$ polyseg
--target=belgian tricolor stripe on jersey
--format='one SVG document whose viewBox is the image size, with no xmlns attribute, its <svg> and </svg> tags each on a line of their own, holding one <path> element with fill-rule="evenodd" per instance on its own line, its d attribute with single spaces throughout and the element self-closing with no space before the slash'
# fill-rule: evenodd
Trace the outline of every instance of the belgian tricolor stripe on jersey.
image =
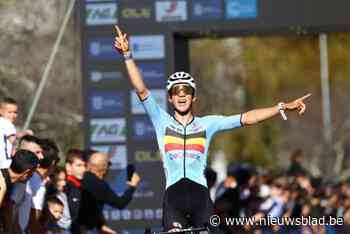
<svg viewBox="0 0 350 234">
<path fill-rule="evenodd" d="M 205 150 L 206 137 L 206 132 L 204 131 L 193 134 L 189 134 L 185 136 L 167 127 L 165 137 L 164 136 L 165 153 L 175 150 L 184 150 L 184 143 L 186 143 L 186 150 L 198 151 L 200 153 L 204 154 Z M 183 141 L 186 136 L 186 142 Z"/>
</svg>

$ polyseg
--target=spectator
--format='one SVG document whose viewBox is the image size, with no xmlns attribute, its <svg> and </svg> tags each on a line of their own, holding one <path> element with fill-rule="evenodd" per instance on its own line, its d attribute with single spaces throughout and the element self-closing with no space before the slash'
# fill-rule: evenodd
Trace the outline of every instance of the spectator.
<svg viewBox="0 0 350 234">
<path fill-rule="evenodd" d="M 82 226 L 82 229 L 91 231 L 93 230 L 102 231 L 106 233 L 116 233 L 107 226 L 102 213 L 103 205 L 107 204 L 115 208 L 121 209 L 127 206 L 131 200 L 136 187 L 141 179 L 135 172 L 132 176 L 131 181 L 127 181 L 128 188 L 120 198 L 109 186 L 104 180 L 104 178 L 108 171 L 109 165 L 109 159 L 106 153 L 92 152 L 87 163 L 87 170 L 82 181 L 82 206 L 79 215 L 79 222 Z"/>
<path fill-rule="evenodd" d="M 43 228 L 43 233 L 52 234 L 56 233 L 54 234 L 64 233 L 64 232 L 60 226 L 58 225 L 58 221 L 62 218 L 64 210 L 64 205 L 61 200 L 56 197 L 57 196 L 48 196 L 47 198 L 46 196 L 45 204 L 43 208 L 42 216 L 40 218 L 40 223 Z"/>
<path fill-rule="evenodd" d="M 1 175 L 5 180 L 7 190 L 10 191 L 13 184 L 17 182 L 25 182 L 29 179 L 30 179 L 39 162 L 35 154 L 27 150 L 20 150 L 15 153 L 15 154 L 11 163 L 10 167 L 6 169 L 0 169 Z"/>
<path fill-rule="evenodd" d="M 6 190 L 5 196 L 4 196 L 3 200 L 8 199 L 8 195 L 10 194 L 13 184 L 17 182 L 25 182 L 32 176 L 33 172 L 36 168 L 38 163 L 38 159 L 37 158 L 32 152 L 25 150 L 19 150 L 15 154 L 11 163 L 10 167 L 6 169 L 0 169 L 0 176 L 5 183 L 2 183 L 2 189 Z"/>
<path fill-rule="evenodd" d="M 16 139 L 16 129 L 14 125 L 8 120 L 2 117 L 0 117 L 0 169 L 5 168 L 9 168 L 12 160 L 12 149 Z"/>
<path fill-rule="evenodd" d="M 18 210 L 19 204 L 23 203 L 25 197 L 26 183 L 18 182 L 20 183 L 15 183 L 11 192 L 9 201 L 6 204 L 6 208 L 5 212 L 7 232 L 12 232 L 18 229 L 17 233 L 20 232 L 19 221 L 18 223 L 19 217 Z M 37 156 L 39 160 L 43 158 L 43 150 L 40 144 L 40 139 L 34 136 L 30 135 L 26 135 L 19 139 L 18 148 L 20 150 L 28 150 L 32 152 Z"/>
<path fill-rule="evenodd" d="M 81 180 L 83 179 L 86 168 L 86 161 L 85 163 L 83 152 L 77 149 L 72 149 L 67 152 L 65 167 L 67 175 L 67 183 L 65 188 L 65 192 L 67 196 L 68 200 L 69 209 L 71 217 L 71 227 L 70 229 L 72 233 L 76 234 L 80 233 L 80 227 L 78 221 L 78 217 L 81 204 Z"/>
<path fill-rule="evenodd" d="M 37 155 L 38 159 L 42 159 L 44 158 L 43 151 L 41 144 L 41 140 L 37 137 L 30 135 L 26 135 L 19 139 L 19 141 L 18 148 L 21 149 L 29 150 L 30 151 Z"/>
<path fill-rule="evenodd" d="M 18 106 L 17 102 L 13 98 L 7 97 L 3 97 L 0 101 L 0 116 L 8 120 L 13 124 L 16 122 L 18 114 Z"/>
<path fill-rule="evenodd" d="M 60 229 L 62 234 L 63 233 L 69 233 L 69 232 L 71 225 L 71 218 L 69 209 L 68 200 L 66 193 L 64 192 L 66 184 L 66 174 L 65 170 L 57 168 L 53 174 L 52 173 L 50 183 L 47 189 L 47 192 L 46 197 L 51 197 L 55 196 L 62 202 L 63 206 L 63 212 L 62 217 L 58 220 L 57 225 Z"/>
<path fill-rule="evenodd" d="M 296 149 L 290 156 L 290 165 L 287 171 L 287 174 L 293 176 L 297 175 L 298 174 L 306 174 L 306 170 L 305 170 L 302 165 L 303 155 L 303 151 L 300 149 Z"/>
<path fill-rule="evenodd" d="M 12 98 L 8 97 L 4 97 L 0 99 L 0 116 L 9 121 L 13 124 L 15 124 L 18 116 L 18 104 L 16 100 Z M 20 131 L 16 133 L 16 137 L 19 138 L 20 138 L 26 135 L 33 135 L 33 131 L 29 130 L 24 130 L 26 131 Z"/>
<path fill-rule="evenodd" d="M 42 227 L 39 222 L 40 215 L 43 207 L 46 190 L 46 184 L 48 181 L 48 175 L 52 172 L 59 160 L 58 153 L 58 149 L 55 143 L 48 139 L 40 139 L 40 145 L 43 151 L 44 158 L 39 161 L 39 166 L 36 170 L 31 179 L 27 182 L 26 187 L 25 195 L 24 199 L 19 206 L 19 224 L 22 231 L 23 232 L 38 234 L 43 232 L 41 229 Z"/>
</svg>

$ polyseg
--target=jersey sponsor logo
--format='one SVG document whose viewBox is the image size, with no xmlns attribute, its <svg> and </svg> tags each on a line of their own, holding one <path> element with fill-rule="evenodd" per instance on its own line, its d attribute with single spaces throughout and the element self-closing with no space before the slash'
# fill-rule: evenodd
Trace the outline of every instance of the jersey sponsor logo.
<svg viewBox="0 0 350 234">
<path fill-rule="evenodd" d="M 126 120 L 123 118 L 100 118 L 96 119 L 91 119 L 90 122 L 90 139 L 91 143 L 112 142 L 125 142 L 126 138 Z"/>
<path fill-rule="evenodd" d="M 252 18 L 256 18 L 257 16 L 257 0 L 226 0 L 226 17 L 229 19 L 237 19 Z"/>
<path fill-rule="evenodd" d="M 85 9 L 86 21 L 86 25 L 112 25 L 117 23 L 117 4 L 115 3 L 95 3 L 93 4 L 87 4 Z"/>
<path fill-rule="evenodd" d="M 120 114 L 124 114 L 125 112 L 125 95 L 124 93 L 120 93 L 109 91 L 94 91 L 90 96 L 89 101 L 90 99 L 90 106 L 91 114 L 93 115 Z"/>
<path fill-rule="evenodd" d="M 162 35 L 151 35 L 147 36 L 131 36 L 130 39 L 130 43 L 133 53 L 134 60 L 135 59 L 160 59 L 164 58 L 165 54 L 164 36 Z"/>
<path fill-rule="evenodd" d="M 187 5 L 186 1 L 163 1 L 161 2 L 156 2 L 156 21 L 159 22 L 166 22 L 183 21 L 187 20 Z"/>
<path fill-rule="evenodd" d="M 144 114 L 146 113 L 141 101 L 140 100 L 137 95 L 133 90 L 131 93 L 131 108 L 132 114 Z M 167 94 L 165 90 L 163 89 L 159 89 L 155 90 L 151 90 L 153 96 L 158 105 L 164 110 L 166 109 L 167 105 Z"/>
<path fill-rule="evenodd" d="M 174 160 L 178 158 L 183 158 L 184 154 L 182 153 L 168 153 L 167 155 L 170 160 Z M 186 152 L 186 158 L 191 158 L 196 160 L 200 160 L 201 157 L 200 154 L 197 154 Z M 182 150 L 183 152 L 183 148 L 182 146 Z"/>
<path fill-rule="evenodd" d="M 223 10 L 221 1 L 215 0 L 205 0 L 207 1 L 199 0 L 193 0 L 192 7 L 192 18 L 196 20 L 211 19 L 218 19 L 222 17 L 223 15 Z"/>
<path fill-rule="evenodd" d="M 204 131 L 192 134 L 184 135 L 172 130 L 172 129 L 168 128 L 167 127 L 166 132 L 164 139 L 165 149 L 165 153 L 167 153 L 173 151 L 183 150 L 190 151 L 194 151 L 199 153 L 204 154 L 205 150 L 206 138 L 206 132 Z M 186 155 L 187 157 L 187 152 Z"/>
<path fill-rule="evenodd" d="M 127 166 L 127 149 L 125 145 L 103 145 L 99 146 L 92 146 L 93 149 L 103 153 L 106 153 L 109 157 L 111 164 L 110 169 L 116 169 L 114 170 L 125 169 Z"/>
</svg>

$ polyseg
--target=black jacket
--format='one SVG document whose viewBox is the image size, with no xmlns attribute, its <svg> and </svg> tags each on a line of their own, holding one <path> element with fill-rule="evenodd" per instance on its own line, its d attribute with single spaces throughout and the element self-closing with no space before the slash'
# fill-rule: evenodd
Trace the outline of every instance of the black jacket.
<svg viewBox="0 0 350 234">
<path fill-rule="evenodd" d="M 82 187 L 82 205 L 79 214 L 79 223 L 84 226 L 88 229 L 99 228 L 106 223 L 103 217 L 103 207 L 105 203 L 115 208 L 122 209 L 128 205 L 132 198 L 135 188 L 130 187 L 126 190 L 122 196 L 118 196 L 110 187 L 105 181 L 99 178 L 91 172 L 86 172 L 83 179 L 81 183 Z"/>
<path fill-rule="evenodd" d="M 81 204 L 81 198 L 82 194 L 81 189 L 81 181 L 78 179 L 72 176 L 68 176 L 67 179 L 67 183 L 65 187 L 65 192 L 67 196 L 69 207 L 72 222 L 71 227 L 71 229 L 72 233 L 76 234 L 80 233 L 80 230 L 78 222 L 78 217 Z"/>
</svg>

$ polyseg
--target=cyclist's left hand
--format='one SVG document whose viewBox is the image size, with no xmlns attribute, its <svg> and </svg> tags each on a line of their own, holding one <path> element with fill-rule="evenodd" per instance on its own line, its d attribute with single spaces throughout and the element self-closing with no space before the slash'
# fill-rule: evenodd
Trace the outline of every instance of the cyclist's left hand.
<svg viewBox="0 0 350 234">
<path fill-rule="evenodd" d="M 285 110 L 286 110 L 292 111 L 297 110 L 300 116 L 301 115 L 306 111 L 306 106 L 304 102 L 304 100 L 305 100 L 311 96 L 310 92 L 309 94 L 306 95 L 295 100 L 291 102 L 286 103 L 284 104 Z"/>
</svg>

